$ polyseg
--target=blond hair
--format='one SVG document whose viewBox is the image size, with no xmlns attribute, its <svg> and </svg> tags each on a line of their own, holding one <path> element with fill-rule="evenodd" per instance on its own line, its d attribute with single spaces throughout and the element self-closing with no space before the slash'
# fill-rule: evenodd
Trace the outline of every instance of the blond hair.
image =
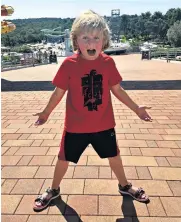
<svg viewBox="0 0 181 222">
<path fill-rule="evenodd" d="M 83 13 L 78 17 L 74 20 L 71 31 L 70 35 L 71 41 L 72 46 L 74 51 L 80 50 L 79 49 L 77 43 L 77 37 L 82 31 L 86 31 L 88 32 L 96 30 L 100 31 L 103 35 L 103 43 L 102 50 L 103 50 L 107 49 L 110 45 L 110 31 L 108 26 L 106 22 L 103 17 L 91 10 L 88 10 Z"/>
</svg>

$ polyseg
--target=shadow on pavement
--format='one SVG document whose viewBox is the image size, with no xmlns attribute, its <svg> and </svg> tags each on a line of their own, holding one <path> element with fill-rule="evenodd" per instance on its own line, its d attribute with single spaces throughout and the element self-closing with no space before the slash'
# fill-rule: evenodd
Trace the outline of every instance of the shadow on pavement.
<svg viewBox="0 0 181 222">
<path fill-rule="evenodd" d="M 134 201 L 133 198 L 132 198 L 128 196 L 123 196 L 123 201 L 121 207 L 121 208 L 124 218 L 120 218 L 116 219 L 116 222 L 139 222 L 139 219 L 137 218 L 137 214 L 133 201 Z M 144 203 L 138 203 L 141 204 L 146 204 Z M 149 202 L 148 200 L 148 202 L 147 205 Z"/>
<path fill-rule="evenodd" d="M 71 207 L 62 200 L 61 197 L 59 197 L 52 201 L 52 203 L 50 207 L 52 206 L 56 206 L 59 210 L 61 215 L 65 218 L 65 221 L 70 222 L 83 222 L 77 212 Z"/>
<path fill-rule="evenodd" d="M 155 80 L 153 81 L 123 81 L 121 84 L 122 87 L 126 90 L 181 90 L 181 80 Z M 1 91 L 53 91 L 55 87 L 52 83 L 51 81 L 9 81 L 5 79 L 1 79 Z"/>
</svg>

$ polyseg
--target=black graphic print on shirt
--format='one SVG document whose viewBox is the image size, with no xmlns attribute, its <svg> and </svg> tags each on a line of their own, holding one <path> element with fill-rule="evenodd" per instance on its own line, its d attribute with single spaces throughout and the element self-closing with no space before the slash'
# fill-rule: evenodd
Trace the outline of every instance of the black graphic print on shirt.
<svg viewBox="0 0 181 222">
<path fill-rule="evenodd" d="M 86 74 L 86 76 L 81 78 L 82 80 L 82 93 L 84 97 L 84 107 L 88 106 L 88 111 L 92 111 L 94 110 L 98 111 L 98 105 L 102 104 L 102 96 L 103 92 L 102 83 L 103 78 L 101 74 L 97 74 L 96 70 L 92 70 L 91 69 L 90 74 Z"/>
</svg>

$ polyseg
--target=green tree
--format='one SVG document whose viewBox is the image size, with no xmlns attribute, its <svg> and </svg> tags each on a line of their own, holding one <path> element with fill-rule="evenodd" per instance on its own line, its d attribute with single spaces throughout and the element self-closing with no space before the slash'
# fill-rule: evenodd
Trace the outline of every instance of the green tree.
<svg viewBox="0 0 181 222">
<path fill-rule="evenodd" d="M 172 45 L 177 47 L 181 47 L 181 21 L 176 21 L 178 22 L 175 22 L 173 26 L 170 27 L 167 33 L 167 36 L 169 41 Z"/>
</svg>

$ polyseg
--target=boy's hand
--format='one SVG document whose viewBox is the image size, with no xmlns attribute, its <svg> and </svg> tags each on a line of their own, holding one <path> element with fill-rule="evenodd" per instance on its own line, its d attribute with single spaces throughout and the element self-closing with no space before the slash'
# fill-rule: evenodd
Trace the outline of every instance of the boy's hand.
<svg viewBox="0 0 181 222">
<path fill-rule="evenodd" d="M 38 116 L 38 120 L 36 121 L 34 125 L 37 126 L 44 124 L 47 120 L 49 116 L 48 114 L 44 112 L 40 112 L 40 113 L 33 114 L 33 116 Z"/>
<path fill-rule="evenodd" d="M 148 113 L 147 113 L 146 109 L 151 109 L 151 107 L 143 106 L 139 106 L 136 111 L 136 113 L 140 119 L 147 121 L 152 121 L 152 119 Z"/>
</svg>

